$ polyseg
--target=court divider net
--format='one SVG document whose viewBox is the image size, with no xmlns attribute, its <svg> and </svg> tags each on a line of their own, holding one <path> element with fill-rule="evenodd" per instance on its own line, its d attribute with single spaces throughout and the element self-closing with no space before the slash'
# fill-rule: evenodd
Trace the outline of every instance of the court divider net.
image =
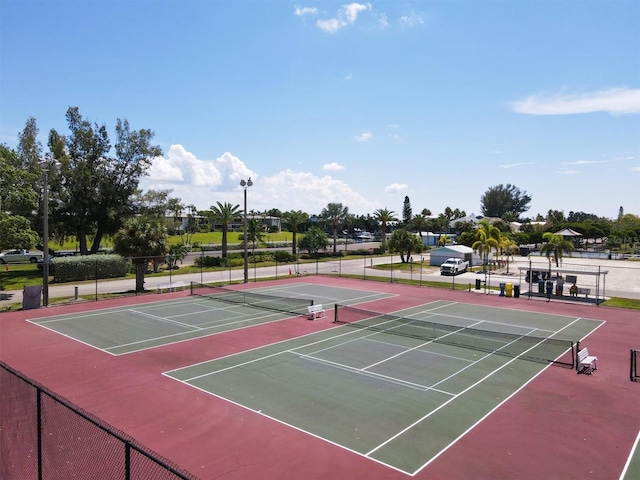
<svg viewBox="0 0 640 480">
<path fill-rule="evenodd" d="M 190 294 L 228 303 L 244 305 L 270 310 L 296 314 L 304 314 L 308 313 L 308 307 L 313 305 L 313 300 L 309 299 L 293 297 L 285 297 L 228 288 L 220 286 L 209 285 L 196 282 L 191 282 L 190 287 Z"/>
<path fill-rule="evenodd" d="M 354 327 L 455 346 L 543 363 L 551 363 L 574 368 L 576 355 L 575 342 L 565 339 L 542 337 L 451 325 L 398 316 L 391 314 L 374 312 L 348 306 L 336 305 L 335 312 L 335 322 Z"/>
</svg>

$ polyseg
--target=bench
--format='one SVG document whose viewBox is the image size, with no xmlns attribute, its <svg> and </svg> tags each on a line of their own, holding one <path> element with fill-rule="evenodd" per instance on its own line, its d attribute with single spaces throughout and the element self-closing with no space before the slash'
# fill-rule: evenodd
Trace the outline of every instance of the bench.
<svg viewBox="0 0 640 480">
<path fill-rule="evenodd" d="M 157 293 L 161 293 L 164 291 L 171 292 L 179 290 L 177 289 L 184 290 L 186 286 L 184 281 L 178 281 L 176 282 L 172 282 L 164 284 L 159 284 L 157 287 Z"/>
<path fill-rule="evenodd" d="M 580 294 L 581 294 L 585 295 L 585 299 L 586 297 L 587 299 L 590 294 L 590 288 L 572 287 L 571 286 L 570 292 L 570 296 L 575 297 L 576 297 Z"/>
<path fill-rule="evenodd" d="M 589 355 L 588 349 L 584 348 L 579 351 L 577 356 L 578 364 L 578 373 L 582 373 L 590 375 L 592 374 L 593 370 L 597 370 L 597 363 L 598 357 Z"/>
<path fill-rule="evenodd" d="M 325 311 L 322 304 L 315 304 L 307 307 L 308 314 L 307 315 L 310 320 L 314 320 L 318 318 L 321 318 L 326 316 Z"/>
</svg>

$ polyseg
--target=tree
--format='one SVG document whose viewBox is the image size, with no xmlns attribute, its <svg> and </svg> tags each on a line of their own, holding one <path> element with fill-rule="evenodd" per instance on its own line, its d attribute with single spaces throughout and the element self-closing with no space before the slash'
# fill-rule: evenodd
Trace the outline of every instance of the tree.
<svg viewBox="0 0 640 480">
<path fill-rule="evenodd" d="M 484 216 L 503 218 L 507 215 L 507 220 L 512 221 L 517 220 L 521 214 L 528 210 L 531 197 L 526 192 L 521 192 L 519 188 L 514 185 L 508 184 L 505 186 L 501 184 L 489 188 L 481 198 L 481 210 Z"/>
<path fill-rule="evenodd" d="M 55 129 L 49 133 L 49 146 L 56 159 L 61 162 L 61 182 L 52 184 L 52 191 L 59 193 L 62 208 L 54 209 L 52 216 L 62 222 L 76 234 L 81 254 L 96 253 L 104 235 L 113 234 L 123 225 L 123 221 L 135 213 L 134 199 L 140 179 L 150 167 L 152 158 L 163 154 L 160 147 L 151 145 L 153 131 L 146 129 L 132 131 L 127 120 L 116 119 L 116 137 L 112 155 L 112 147 L 105 125 L 93 125 L 82 117 L 77 107 L 69 107 L 66 117 L 70 134 L 66 137 L 59 135 Z M 90 252 L 87 243 L 88 234 L 94 236 Z"/>
<path fill-rule="evenodd" d="M 288 212 L 284 213 L 283 218 L 286 224 L 289 226 L 292 233 L 292 254 L 296 256 L 297 237 L 298 231 L 298 227 L 308 221 L 308 214 L 301 211 L 300 210 L 296 211 L 293 210 Z"/>
<path fill-rule="evenodd" d="M 13 215 L 18 215 L 29 219 L 33 217 L 33 212 L 40 210 L 39 193 L 39 189 L 33 185 L 37 185 L 37 178 L 42 176 L 40 171 L 37 175 L 30 172 L 25 166 L 21 159 L 16 152 L 5 145 L 0 144 L 0 212 L 8 212 Z M 31 223 L 29 229 L 35 227 Z"/>
<path fill-rule="evenodd" d="M 408 228 L 412 219 L 413 215 L 412 214 L 412 209 L 409 197 L 405 196 L 403 204 L 403 208 L 402 215 L 403 223 L 406 228 Z"/>
<path fill-rule="evenodd" d="M 135 266 L 136 278 L 136 292 L 140 292 L 144 291 L 144 279 L 149 260 L 155 258 L 164 256 L 167 248 L 166 243 L 167 234 L 163 225 L 157 221 L 148 221 L 138 217 L 134 217 L 125 221 L 122 227 L 114 236 L 114 252 L 125 257 L 131 257 Z"/>
<path fill-rule="evenodd" d="M 382 234 L 381 247 L 381 251 L 384 252 L 386 251 L 386 240 L 387 226 L 392 222 L 397 222 L 397 218 L 394 211 L 385 208 L 376 210 L 373 215 L 377 222 L 379 222 Z"/>
<path fill-rule="evenodd" d="M 263 228 L 259 221 L 255 218 L 251 218 L 248 222 L 247 229 L 247 238 L 243 241 L 252 243 L 252 256 L 255 252 L 255 247 L 256 243 L 263 245 L 265 244 L 264 239 L 265 234 L 263 232 Z"/>
<path fill-rule="evenodd" d="M 187 247 L 184 244 L 181 243 L 177 244 L 173 244 L 169 247 L 168 254 L 166 260 L 169 269 L 172 270 L 177 268 L 177 263 L 178 261 L 182 262 L 188 253 Z"/>
<path fill-rule="evenodd" d="M 479 227 L 476 233 L 476 239 L 471 248 L 482 256 L 483 260 L 483 271 L 486 271 L 486 267 L 488 263 L 488 257 L 492 250 L 497 250 L 499 246 L 501 233 L 498 229 L 485 220 L 479 221 Z"/>
<path fill-rule="evenodd" d="M 389 250 L 396 252 L 400 255 L 402 263 L 408 263 L 411 257 L 412 252 L 421 253 L 423 246 L 423 244 L 420 238 L 412 232 L 404 228 L 399 228 L 394 231 L 389 241 Z"/>
<path fill-rule="evenodd" d="M 28 219 L 22 216 L 0 214 L 0 250 L 4 250 L 12 248 L 29 249 L 33 248 L 36 243 L 37 233 L 31 229 L 30 223 Z"/>
<path fill-rule="evenodd" d="M 300 240 L 298 243 L 299 248 L 307 251 L 310 256 L 316 256 L 321 249 L 325 251 L 329 244 L 329 242 L 326 235 L 322 229 L 316 226 L 312 226 Z"/>
<path fill-rule="evenodd" d="M 348 211 L 348 207 L 343 207 L 342 203 L 330 203 L 322 210 L 321 215 L 325 222 L 331 229 L 333 237 L 333 254 L 337 255 L 337 237 L 340 227 L 345 221 L 349 213 Z"/>
<path fill-rule="evenodd" d="M 145 192 L 140 191 L 140 190 L 135 193 L 135 198 L 134 203 L 137 209 L 137 213 L 143 216 L 155 218 L 159 220 L 163 220 L 167 211 L 171 211 L 169 207 L 169 202 L 175 200 L 169 197 L 173 190 L 171 189 L 167 189 L 163 190 L 149 190 Z M 179 203 L 181 201 L 177 199 Z"/>
<path fill-rule="evenodd" d="M 552 255 L 556 265 L 557 268 L 559 266 L 559 262 L 562 258 L 565 252 L 569 252 L 574 250 L 573 244 L 560 235 L 550 232 L 545 232 L 542 236 L 543 240 L 547 242 L 540 247 L 540 253 L 545 255 L 549 261 Z"/>
<path fill-rule="evenodd" d="M 224 259 L 227 255 L 228 243 L 228 229 L 229 225 L 234 219 L 240 215 L 242 211 L 239 205 L 234 206 L 228 202 L 222 203 L 218 201 L 216 206 L 210 206 L 211 213 L 211 217 L 215 224 L 220 224 L 222 232 L 222 244 L 221 255 Z"/>
</svg>

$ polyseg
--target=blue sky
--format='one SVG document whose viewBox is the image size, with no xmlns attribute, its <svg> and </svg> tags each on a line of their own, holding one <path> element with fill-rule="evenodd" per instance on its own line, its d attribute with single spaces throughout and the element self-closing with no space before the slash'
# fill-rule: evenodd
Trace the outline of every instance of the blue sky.
<svg viewBox="0 0 640 480">
<path fill-rule="evenodd" d="M 146 189 L 173 188 L 173 195 L 204 210 L 218 201 L 243 204 L 239 180 L 251 176 L 255 184 L 248 190 L 248 210 L 294 209 L 317 215 L 329 202 L 341 202 L 357 215 L 387 207 L 401 216 L 404 197 L 409 196 L 414 214 L 428 207 L 436 216 L 448 206 L 479 214 L 481 196 L 490 186 L 512 183 L 533 197 L 527 217 L 553 209 L 585 212 L 615 218 L 621 205 L 627 213 L 640 213 L 640 2 L 632 0 L 484 0 L 335 2 L 331 1 L 232 0 L 104 0 L 64 1 L 3 0 L 0 9 L 0 141 L 14 148 L 28 117 L 36 118 L 44 146 L 51 127 L 66 133 L 65 111 L 76 105 L 87 120 L 106 125 L 113 137 L 116 118 L 128 119 L 133 129 L 151 128 L 163 152 L 141 184 Z"/>
</svg>

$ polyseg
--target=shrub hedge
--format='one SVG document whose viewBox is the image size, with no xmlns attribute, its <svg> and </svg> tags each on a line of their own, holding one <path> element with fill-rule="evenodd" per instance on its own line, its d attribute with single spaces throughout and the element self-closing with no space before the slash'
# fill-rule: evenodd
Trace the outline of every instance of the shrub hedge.
<svg viewBox="0 0 640 480">
<path fill-rule="evenodd" d="M 55 259 L 54 282 L 67 282 L 99 279 L 124 277 L 130 272 L 132 264 L 131 260 L 114 254 L 109 254 L 105 255 L 97 255 L 70 257 L 61 257 Z"/>
</svg>

